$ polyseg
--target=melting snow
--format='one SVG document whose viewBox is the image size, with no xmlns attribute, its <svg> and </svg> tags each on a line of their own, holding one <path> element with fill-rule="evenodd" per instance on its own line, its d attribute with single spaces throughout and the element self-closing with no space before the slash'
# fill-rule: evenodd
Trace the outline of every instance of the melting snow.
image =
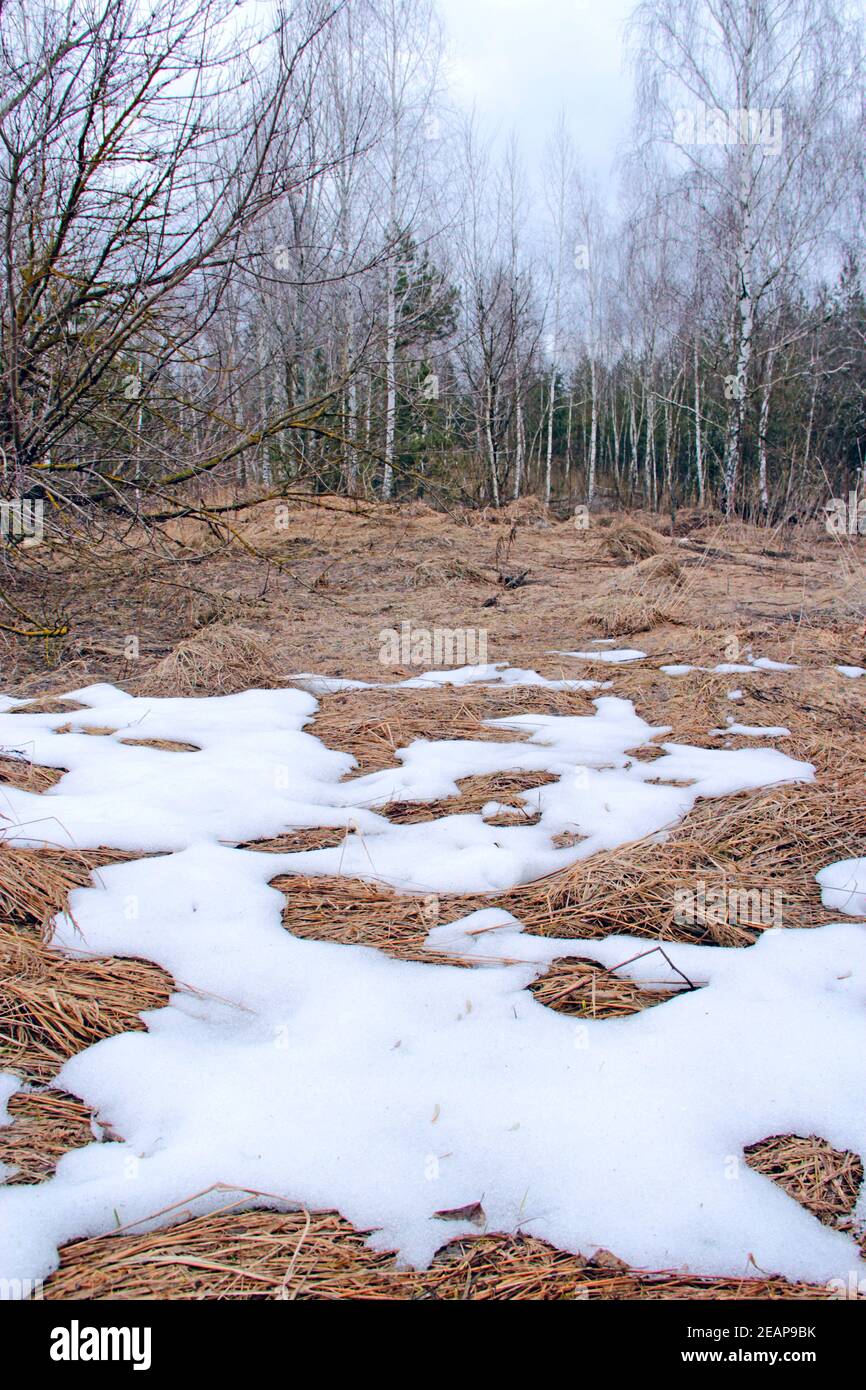
<svg viewBox="0 0 866 1390">
<path fill-rule="evenodd" d="M 71 694 L 89 708 L 61 715 L 0 713 L 0 743 L 68 773 L 42 796 L 7 788 L 2 802 L 10 841 L 172 851 L 102 869 L 55 922 L 54 942 L 61 951 L 143 957 L 168 970 L 179 985 L 167 1008 L 145 1014 L 148 1031 L 109 1038 L 68 1061 L 56 1082 L 82 1098 L 121 1139 L 67 1153 L 48 1182 L 0 1191 L 0 1270 L 5 1278 L 39 1278 L 56 1266 L 58 1244 L 128 1224 L 158 1225 L 172 1204 L 197 1213 L 225 1204 L 226 1188 L 258 1192 L 260 1204 L 337 1209 L 381 1247 L 423 1266 L 445 1240 L 478 1227 L 437 1221 L 435 1212 L 481 1202 L 489 1230 L 524 1231 L 574 1251 L 606 1246 L 636 1266 L 745 1274 L 751 1253 L 761 1268 L 823 1281 L 859 1267 L 855 1242 L 825 1226 L 741 1160 L 744 1146 L 774 1132 L 820 1133 L 837 1146 L 866 1154 L 866 1093 L 861 1057 L 866 978 L 866 937 L 858 924 L 768 933 L 746 950 L 665 944 L 663 955 L 645 938 L 558 940 L 528 936 L 511 915 L 493 908 L 432 930 L 427 944 L 473 959 L 475 969 L 394 960 L 373 949 L 298 938 L 280 924 L 284 895 L 267 885 L 276 874 L 348 874 L 426 893 L 494 892 L 677 823 L 699 799 L 813 777 L 813 768 L 774 749 L 704 749 L 665 742 L 662 757 L 642 763 L 632 751 L 667 732 L 646 724 L 627 700 L 600 696 L 590 717 L 517 716 L 490 723 L 524 735 L 520 742 L 417 741 L 399 752 L 400 767 L 351 778 L 354 762 L 304 731 L 317 702 L 304 690 L 260 691 L 213 699 L 140 699 L 101 684 Z M 575 1021 L 544 1007 L 526 989 L 552 958 L 586 956 L 642 982 L 683 986 L 676 998 L 627 1019 Z M 558 780 L 526 794 L 542 814 L 538 825 L 489 826 L 481 815 L 450 815 L 423 825 L 393 825 L 377 811 L 392 799 L 434 800 L 455 794 L 461 777 L 513 770 L 552 772 Z M 346 827 L 340 847 L 279 856 L 232 847 L 241 841 L 313 825 Z M 129 746 L 129 737 L 195 743 L 197 753 Z M 559 850 L 552 839 L 566 829 L 579 841 Z M 99 738 L 79 732 L 90 724 L 117 730 Z"/>
<path fill-rule="evenodd" d="M 830 910 L 839 910 L 849 915 L 866 917 L 866 858 L 856 858 L 835 862 L 821 870 L 815 877 L 822 888 L 822 904 Z"/>
<path fill-rule="evenodd" d="M 586 651 L 565 651 L 555 650 L 552 654 L 590 661 L 597 661 L 615 664 L 626 663 L 644 659 L 647 654 L 637 649 L 619 648 L 621 649 Z"/>
<path fill-rule="evenodd" d="M 522 686 L 561 690 L 586 690 L 602 688 L 597 681 L 566 679 L 554 680 L 546 678 L 534 671 L 511 667 L 504 662 L 486 665 L 470 666 L 449 670 L 434 670 L 397 682 L 368 682 L 304 673 L 292 677 L 293 684 L 315 695 L 351 690 L 413 688 L 432 688 L 444 686 L 487 685 Z"/>
</svg>

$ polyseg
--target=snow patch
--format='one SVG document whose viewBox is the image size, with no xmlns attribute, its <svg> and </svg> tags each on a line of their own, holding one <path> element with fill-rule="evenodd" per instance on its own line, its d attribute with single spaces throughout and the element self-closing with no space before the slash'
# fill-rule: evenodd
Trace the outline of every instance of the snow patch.
<svg viewBox="0 0 866 1390">
<path fill-rule="evenodd" d="M 156 700 L 94 685 L 74 694 L 88 709 L 58 716 L 0 714 L 0 742 L 24 739 L 35 762 L 70 770 L 42 796 L 7 788 L 4 805 L 11 842 L 104 845 L 171 852 L 103 868 L 53 924 L 58 950 L 141 957 L 162 966 L 179 984 L 167 1007 L 144 1015 L 148 1030 L 108 1038 L 67 1061 L 56 1083 L 80 1097 L 121 1140 L 91 1144 L 63 1156 L 51 1180 L 0 1191 L 0 1268 L 6 1278 L 43 1278 L 56 1266 L 58 1245 L 131 1223 L 142 1229 L 225 1204 L 230 1189 L 257 1205 L 337 1209 L 378 1247 L 422 1266 L 448 1238 L 479 1229 L 469 1222 L 441 1223 L 435 1213 L 481 1202 L 486 1230 L 529 1233 L 576 1252 L 606 1246 L 637 1267 L 686 1269 L 705 1274 L 742 1273 L 749 1261 L 796 1278 L 828 1279 L 862 1266 L 853 1239 L 822 1225 L 774 1184 L 738 1161 L 745 1146 L 773 1132 L 821 1133 L 837 1146 L 866 1154 L 866 1087 L 861 1059 L 862 1012 L 866 997 L 866 934 L 855 924 L 767 933 L 750 949 L 663 944 L 629 936 L 562 940 L 529 936 L 511 914 L 492 907 L 431 929 L 427 945 L 471 960 L 473 968 L 393 960 L 374 949 L 299 938 L 282 926 L 283 895 L 268 884 L 280 874 L 345 874 L 431 894 L 498 891 L 633 839 L 666 833 L 701 798 L 814 777 L 812 767 L 771 748 L 707 749 L 668 743 L 651 763 L 634 752 L 669 731 L 645 723 L 628 700 L 599 697 L 592 716 L 515 715 L 489 724 L 524 736 L 512 743 L 420 739 L 399 752 L 400 767 L 353 778 L 354 760 L 306 732 L 316 701 L 300 690 L 260 691 L 213 699 Z M 577 1021 L 543 1007 L 526 988 L 559 956 L 585 956 L 651 986 L 677 986 L 677 997 L 627 1019 Z M 447 815 L 424 825 L 394 825 L 378 812 L 391 799 L 433 800 L 455 795 L 462 777 L 506 771 L 551 772 L 557 780 L 528 793 L 539 824 L 492 827 L 479 815 Z M 236 843 L 306 825 L 346 826 L 340 847 L 282 855 L 235 849 Z M 182 754 L 124 744 L 131 735 L 193 743 L 200 751 Z M 56 731 L 67 722 L 116 728 L 104 738 Z M 563 829 L 579 838 L 569 849 L 552 843 Z"/>
<path fill-rule="evenodd" d="M 849 915 L 866 917 L 866 858 L 853 858 L 831 864 L 823 869 L 815 877 L 822 889 L 822 904 L 830 910 L 839 910 Z"/>
</svg>

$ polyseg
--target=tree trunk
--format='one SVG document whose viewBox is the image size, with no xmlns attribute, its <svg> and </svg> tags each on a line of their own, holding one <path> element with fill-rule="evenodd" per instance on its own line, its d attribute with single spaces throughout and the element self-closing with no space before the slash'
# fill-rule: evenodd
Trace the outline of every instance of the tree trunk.
<svg viewBox="0 0 866 1390">
<path fill-rule="evenodd" d="M 765 378 L 762 391 L 759 421 L 759 487 L 761 508 L 765 518 L 769 515 L 767 440 L 775 349 L 770 349 L 767 354 L 765 365 Z"/>
<path fill-rule="evenodd" d="M 545 505 L 549 505 L 551 497 L 552 469 L 553 439 L 556 384 L 556 368 L 554 364 L 551 374 L 549 392 L 549 401 L 548 412 L 544 499 Z"/>
<path fill-rule="evenodd" d="M 591 356 L 590 368 L 591 418 L 590 424 L 589 457 L 587 488 L 587 500 L 591 506 L 596 490 L 598 416 L 597 385 L 597 372 L 595 358 Z"/>
<path fill-rule="evenodd" d="M 699 505 L 703 506 L 705 499 L 705 488 L 703 454 L 703 444 L 701 410 L 701 395 L 698 342 L 697 336 L 694 341 L 694 403 L 695 425 L 695 461 L 697 480 Z"/>
<path fill-rule="evenodd" d="M 726 381 L 726 393 L 731 401 L 726 434 L 723 475 L 726 513 L 729 517 L 734 510 L 741 463 L 743 434 L 749 370 L 751 361 L 754 317 L 750 256 L 748 242 L 750 223 L 747 209 L 737 249 L 737 275 L 738 293 L 735 320 L 735 371 Z"/>
</svg>

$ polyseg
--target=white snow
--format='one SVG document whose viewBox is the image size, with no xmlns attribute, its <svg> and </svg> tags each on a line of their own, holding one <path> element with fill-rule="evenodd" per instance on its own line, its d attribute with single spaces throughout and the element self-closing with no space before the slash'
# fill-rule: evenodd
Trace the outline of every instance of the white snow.
<svg viewBox="0 0 866 1390">
<path fill-rule="evenodd" d="M 9 1098 L 20 1088 L 20 1082 L 18 1077 L 10 1072 L 0 1071 L 0 1126 L 12 1123 L 6 1109 Z"/>
<path fill-rule="evenodd" d="M 579 651 L 566 651 L 556 650 L 550 653 L 588 661 L 599 661 L 614 664 L 626 663 L 644 659 L 647 653 L 636 649 L 620 648 L 611 650 Z"/>
<path fill-rule="evenodd" d="M 866 984 L 866 935 L 857 924 L 767 933 L 749 950 L 664 944 L 664 955 L 643 937 L 559 940 L 529 936 L 509 913 L 493 908 L 432 929 L 427 944 L 473 960 L 473 968 L 391 960 L 376 950 L 299 938 L 281 925 L 284 896 L 267 885 L 276 874 L 348 874 L 426 893 L 495 892 L 610 847 L 674 826 L 698 799 L 813 777 L 813 768 L 774 749 L 704 749 L 665 742 L 660 759 L 642 762 L 633 751 L 666 732 L 646 724 L 627 700 L 598 697 L 592 717 L 516 716 L 490 723 L 525 735 L 519 742 L 417 741 L 400 751 L 400 767 L 352 778 L 353 761 L 303 730 L 316 708 L 311 694 L 292 689 L 197 700 L 143 700 L 101 684 L 72 694 L 89 709 L 58 715 L 0 714 L 0 745 L 20 746 L 38 763 L 70 770 L 43 796 L 7 789 L 2 804 L 9 840 L 172 851 L 102 869 L 54 923 L 58 950 L 141 957 L 159 963 L 178 983 L 168 1007 L 145 1015 L 148 1031 L 111 1037 L 68 1061 L 57 1078 L 122 1139 L 69 1152 L 47 1182 L 0 1191 L 0 1273 L 6 1278 L 44 1278 L 56 1265 L 58 1244 L 132 1223 L 140 1228 L 225 1204 L 228 1187 L 261 1204 L 338 1210 L 380 1247 L 422 1266 L 446 1240 L 477 1227 L 438 1219 L 434 1213 L 481 1201 L 490 1231 L 525 1231 L 573 1251 L 608 1247 L 637 1267 L 690 1269 L 705 1274 L 746 1273 L 751 1255 L 761 1268 L 822 1281 L 861 1267 L 853 1239 L 826 1227 L 741 1159 L 744 1146 L 774 1132 L 820 1133 L 837 1146 L 866 1154 L 866 1088 L 860 1059 Z M 678 997 L 628 1019 L 577 1021 L 543 1007 L 526 989 L 553 958 L 571 955 L 593 959 L 645 982 L 683 985 Z M 550 771 L 558 780 L 526 794 L 540 824 L 493 827 L 479 815 L 451 815 L 423 825 L 394 825 L 376 811 L 394 797 L 427 800 L 454 795 L 463 776 L 507 770 Z M 234 843 L 307 825 L 345 826 L 340 847 L 283 855 L 238 850 Z M 177 739 L 201 750 L 181 753 L 125 745 L 126 737 Z M 55 733 L 66 722 L 115 728 L 107 737 Z M 566 850 L 551 842 L 564 829 L 584 838 Z"/>
<path fill-rule="evenodd" d="M 665 674 L 672 676 L 679 676 L 687 674 L 698 668 L 688 664 L 674 664 L 672 665 L 662 665 L 659 669 Z"/>
<path fill-rule="evenodd" d="M 704 668 L 720 674 L 751 674 L 756 670 L 781 672 L 800 669 L 794 664 L 778 662 L 764 657 L 756 658 L 747 652 L 747 663 L 733 662 L 722 663 L 710 668 Z"/>
<path fill-rule="evenodd" d="M 794 664 L 779 662 L 764 657 L 758 658 L 749 657 L 752 666 L 758 669 L 774 671 L 791 671 L 799 668 Z"/>
<path fill-rule="evenodd" d="M 866 917 L 866 858 L 853 858 L 834 863 L 819 871 L 816 878 L 822 889 L 822 904 L 830 910 L 839 910 L 849 915 Z"/>
<path fill-rule="evenodd" d="M 866 669 L 858 666 L 837 665 L 835 669 L 840 673 L 848 678 L 855 679 L 866 674 Z"/>
<path fill-rule="evenodd" d="M 510 667 L 505 662 L 492 664 L 428 671 L 420 675 L 397 682 L 367 682 L 302 672 L 291 679 L 294 685 L 314 695 L 336 693 L 349 690 L 378 689 L 413 689 L 471 685 L 490 686 L 495 685 L 536 687 L 559 690 L 588 690 L 601 688 L 600 683 L 592 680 L 548 679 L 533 670 Z"/>
</svg>

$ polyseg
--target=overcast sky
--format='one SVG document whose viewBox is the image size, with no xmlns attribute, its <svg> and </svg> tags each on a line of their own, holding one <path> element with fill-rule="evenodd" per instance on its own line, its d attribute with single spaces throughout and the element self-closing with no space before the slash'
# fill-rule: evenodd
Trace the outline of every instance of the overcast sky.
<svg viewBox="0 0 866 1390">
<path fill-rule="evenodd" d="M 485 128 L 505 134 L 515 129 L 529 167 L 537 161 L 560 110 L 564 111 L 584 165 L 603 179 L 608 172 L 618 146 L 627 134 L 631 110 L 632 80 L 624 59 L 623 29 L 635 0 L 437 0 L 450 39 L 450 86 L 461 104 L 470 107 L 474 103 Z"/>
</svg>

